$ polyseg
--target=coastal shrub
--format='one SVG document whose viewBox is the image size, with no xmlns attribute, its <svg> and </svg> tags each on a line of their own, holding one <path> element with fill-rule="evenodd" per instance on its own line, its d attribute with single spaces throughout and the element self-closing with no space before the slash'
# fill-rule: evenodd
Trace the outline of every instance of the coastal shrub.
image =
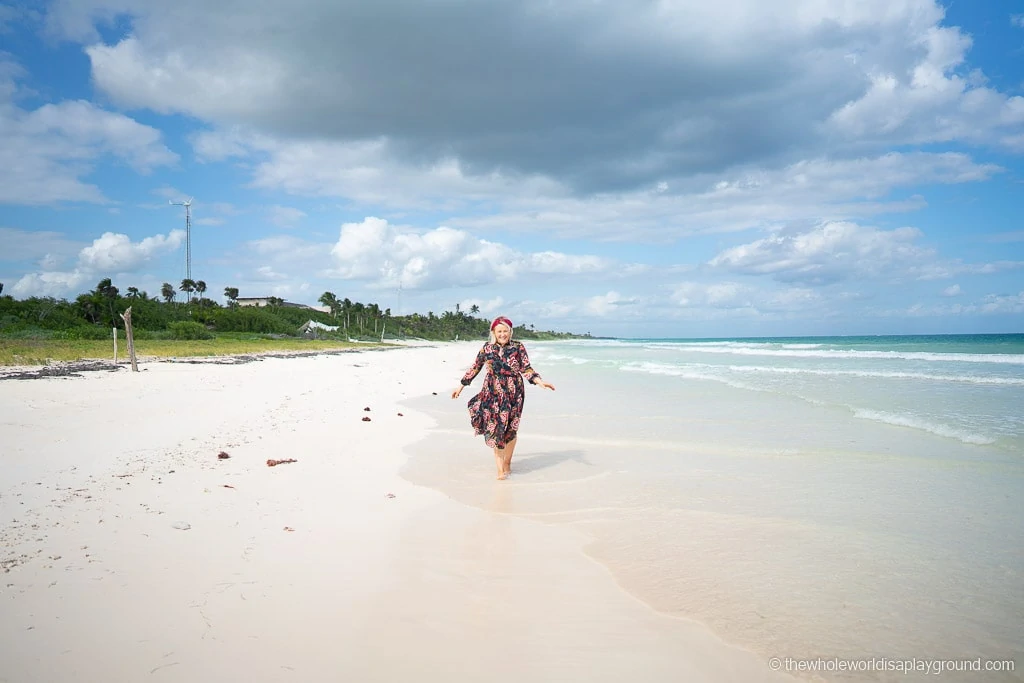
<svg viewBox="0 0 1024 683">
<path fill-rule="evenodd" d="M 53 331 L 51 338 L 57 340 L 101 340 L 112 339 L 112 329 L 107 327 L 91 325 L 79 325 L 65 329 Z M 119 338 L 124 339 L 124 333 L 122 329 L 119 333 Z"/>
<path fill-rule="evenodd" d="M 213 339 L 214 335 L 201 324 L 196 322 L 188 321 L 171 322 L 167 327 L 173 339 L 180 340 L 198 340 Z"/>
<path fill-rule="evenodd" d="M 214 326 L 218 332 L 243 332 L 271 334 L 282 334 L 295 335 L 295 327 L 272 313 L 261 308 L 253 307 L 241 307 L 233 309 L 220 309 L 215 311 L 212 317 Z"/>
<path fill-rule="evenodd" d="M 137 341 L 142 340 L 146 341 L 153 340 L 163 340 L 173 338 L 171 331 L 161 330 L 157 331 L 153 330 L 133 328 L 133 338 Z"/>
</svg>

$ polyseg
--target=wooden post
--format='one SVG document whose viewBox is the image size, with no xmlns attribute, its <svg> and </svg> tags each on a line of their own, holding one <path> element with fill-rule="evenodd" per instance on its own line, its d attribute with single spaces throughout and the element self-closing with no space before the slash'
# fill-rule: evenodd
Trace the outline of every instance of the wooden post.
<svg viewBox="0 0 1024 683">
<path fill-rule="evenodd" d="M 118 337 L 117 330 L 116 326 L 112 328 L 113 344 L 114 364 L 116 365 L 118 361 Z"/>
<path fill-rule="evenodd" d="M 128 307 L 126 311 L 121 316 L 125 323 L 129 358 L 133 372 L 138 372 L 136 357 L 134 347 L 132 322 L 131 321 L 131 307 Z"/>
</svg>

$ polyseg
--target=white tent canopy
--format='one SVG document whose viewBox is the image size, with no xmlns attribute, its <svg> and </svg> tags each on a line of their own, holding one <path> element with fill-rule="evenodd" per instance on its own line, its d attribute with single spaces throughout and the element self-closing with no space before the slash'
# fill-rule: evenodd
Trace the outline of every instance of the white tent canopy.
<svg viewBox="0 0 1024 683">
<path fill-rule="evenodd" d="M 306 333 L 313 330 L 336 331 L 341 328 L 338 326 L 331 326 L 312 320 L 310 320 L 299 328 L 300 333 Z"/>
</svg>

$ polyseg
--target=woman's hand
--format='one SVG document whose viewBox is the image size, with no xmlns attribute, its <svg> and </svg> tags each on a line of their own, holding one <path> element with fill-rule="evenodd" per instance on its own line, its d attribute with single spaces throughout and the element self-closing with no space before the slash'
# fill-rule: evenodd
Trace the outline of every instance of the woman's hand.
<svg viewBox="0 0 1024 683">
<path fill-rule="evenodd" d="M 546 382 L 543 380 L 538 380 L 535 385 L 554 391 L 555 387 L 551 384 Z"/>
<path fill-rule="evenodd" d="M 456 389 L 452 391 L 451 398 L 453 399 L 457 399 L 461 393 L 461 392 L 465 386 L 461 385 Z"/>
</svg>

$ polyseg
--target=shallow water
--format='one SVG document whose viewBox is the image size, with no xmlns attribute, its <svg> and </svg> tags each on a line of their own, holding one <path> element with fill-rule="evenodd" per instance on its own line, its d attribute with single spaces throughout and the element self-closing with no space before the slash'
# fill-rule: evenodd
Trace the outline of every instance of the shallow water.
<svg viewBox="0 0 1024 683">
<path fill-rule="evenodd" d="M 586 553 L 609 569 L 620 585 L 658 611 L 703 621 L 724 639 L 770 658 L 1017 659 L 1014 673 L 944 672 L 941 681 L 1024 681 L 1024 540 L 1022 429 L 1017 407 L 1024 399 L 1024 355 L 1002 351 L 1002 359 L 979 360 L 978 348 L 962 343 L 951 354 L 920 342 L 894 352 L 881 348 L 836 349 L 809 340 L 792 342 L 700 344 L 617 342 L 529 344 L 531 359 L 557 392 L 529 389 L 512 480 L 493 483 L 493 462 L 480 437 L 471 436 L 463 400 L 420 400 L 416 406 L 438 419 L 431 438 L 415 447 L 403 475 L 470 505 L 576 529 L 589 540 Z M 828 673 L 824 680 L 931 680 L 934 675 L 878 672 Z M 879 354 L 840 359 L 834 351 Z"/>
</svg>

